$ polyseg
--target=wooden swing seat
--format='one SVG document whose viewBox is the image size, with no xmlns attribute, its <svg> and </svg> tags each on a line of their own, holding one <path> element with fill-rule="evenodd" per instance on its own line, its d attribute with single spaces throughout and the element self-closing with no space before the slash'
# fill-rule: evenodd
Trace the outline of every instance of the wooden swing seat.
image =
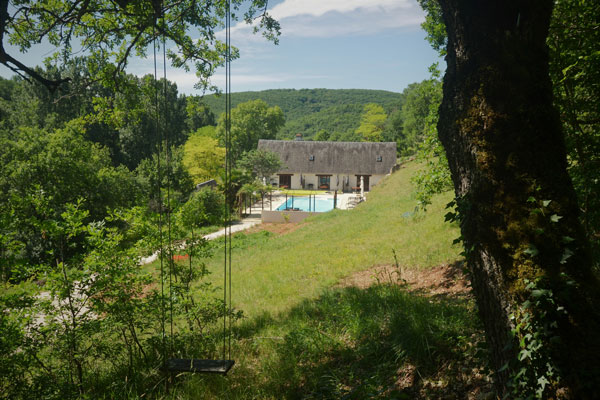
<svg viewBox="0 0 600 400">
<path fill-rule="evenodd" d="M 166 370 L 170 372 L 179 372 L 183 373 L 187 372 L 192 373 L 209 373 L 226 375 L 236 362 L 233 360 L 220 360 L 198 359 L 168 359 L 166 365 Z"/>
</svg>

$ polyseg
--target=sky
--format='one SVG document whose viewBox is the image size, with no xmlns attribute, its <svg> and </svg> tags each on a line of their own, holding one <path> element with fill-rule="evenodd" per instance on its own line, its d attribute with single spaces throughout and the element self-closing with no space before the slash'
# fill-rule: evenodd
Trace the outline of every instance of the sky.
<svg viewBox="0 0 600 400">
<path fill-rule="evenodd" d="M 240 49 L 240 58 L 232 62 L 232 92 L 283 88 L 378 89 L 400 92 L 410 83 L 429 78 L 428 67 L 438 61 L 443 68 L 444 63 L 425 39 L 425 33 L 420 26 L 424 19 L 424 14 L 415 0 L 270 0 L 268 12 L 280 22 L 282 33 L 276 46 L 259 35 L 252 33 L 252 27 L 242 22 L 232 25 L 232 44 Z M 193 86 L 196 79 L 194 73 L 169 68 L 166 75 L 169 80 L 176 82 L 180 93 L 191 94 L 200 94 Z M 153 71 L 153 61 L 149 59 L 135 59 L 130 64 L 127 71 L 140 76 Z M 41 46 L 29 54 L 18 57 L 30 65 L 40 63 L 44 55 L 53 49 Z M 225 85 L 224 69 L 220 69 L 211 81 L 223 90 Z M 11 75 L 9 70 L 0 65 L 0 75 L 6 77 Z"/>
</svg>

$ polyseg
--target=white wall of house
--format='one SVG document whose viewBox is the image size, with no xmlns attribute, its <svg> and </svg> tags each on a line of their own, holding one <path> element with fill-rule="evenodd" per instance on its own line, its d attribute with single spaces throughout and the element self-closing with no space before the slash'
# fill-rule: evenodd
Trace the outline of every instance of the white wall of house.
<svg viewBox="0 0 600 400">
<path fill-rule="evenodd" d="M 371 175 L 370 180 L 370 185 L 373 186 L 375 185 L 385 177 L 387 175 Z"/>
<path fill-rule="evenodd" d="M 360 181 L 357 182 L 357 178 L 355 174 L 331 174 L 327 173 L 317 174 L 309 174 L 293 173 L 291 179 L 291 189 L 302 189 L 301 177 L 304 181 L 304 189 L 310 189 L 312 184 L 312 189 L 319 190 L 319 180 L 318 175 L 330 175 L 330 190 L 337 190 L 341 192 L 345 189 L 351 190 L 351 188 L 360 186 Z M 386 175 L 370 175 L 369 180 L 369 189 L 378 183 Z M 279 175 L 274 175 L 268 181 L 273 185 L 278 187 L 279 181 Z"/>
</svg>

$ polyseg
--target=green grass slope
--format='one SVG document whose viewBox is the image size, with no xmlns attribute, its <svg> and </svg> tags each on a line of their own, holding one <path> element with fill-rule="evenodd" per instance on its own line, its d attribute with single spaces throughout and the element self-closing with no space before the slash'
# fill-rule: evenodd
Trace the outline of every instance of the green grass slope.
<svg viewBox="0 0 600 400">
<path fill-rule="evenodd" d="M 276 236 L 267 232 L 236 235 L 232 254 L 233 274 L 233 304 L 251 317 L 264 312 L 275 313 L 286 310 L 303 299 L 316 297 L 325 289 L 353 272 L 366 269 L 374 265 L 394 263 L 393 251 L 395 251 L 400 265 L 406 268 L 425 268 L 456 260 L 460 251 L 452 242 L 458 235 L 457 227 L 444 222 L 445 206 L 451 199 L 450 193 L 437 197 L 426 213 L 413 214 L 416 202 L 413 197 L 413 188 L 409 180 L 419 165 L 411 162 L 374 187 L 368 195 L 368 200 L 352 210 L 335 210 L 309 219 L 297 230 L 282 236 Z M 217 251 L 217 256 L 209 264 L 209 268 L 213 273 L 212 277 L 218 285 L 222 278 L 222 251 Z"/>
<path fill-rule="evenodd" d="M 175 392 L 180 399 L 412 399 L 449 398 L 492 398 L 482 331 L 472 299 L 462 296 L 431 297 L 427 293 L 413 292 L 400 281 L 382 278 L 378 283 L 364 289 L 335 284 L 342 278 L 375 265 L 395 263 L 392 250 L 396 251 L 400 267 L 422 269 L 457 260 L 459 249 L 450 244 L 458 233 L 456 227 L 443 222 L 444 208 L 451 194 L 438 196 L 426 214 L 411 215 L 415 204 L 409 179 L 418 166 L 412 162 L 373 188 L 366 202 L 349 211 L 337 210 L 311 218 L 296 230 L 281 236 L 264 232 L 235 235 L 233 242 L 233 300 L 235 307 L 244 311 L 247 317 L 233 328 L 232 354 L 237 364 L 227 377 L 196 375 L 186 378 L 180 377 Z M 218 256 L 209 264 L 214 282 L 220 282 L 222 261 Z"/>
</svg>

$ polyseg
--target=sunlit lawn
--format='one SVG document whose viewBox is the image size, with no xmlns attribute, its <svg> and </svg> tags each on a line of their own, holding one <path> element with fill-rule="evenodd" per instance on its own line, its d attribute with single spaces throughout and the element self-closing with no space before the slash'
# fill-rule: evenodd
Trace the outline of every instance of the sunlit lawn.
<svg viewBox="0 0 600 400">
<path fill-rule="evenodd" d="M 336 210 L 313 217 L 291 232 L 280 236 L 266 231 L 234 235 L 232 253 L 232 301 L 235 308 L 244 311 L 245 318 L 234 326 L 232 334 L 232 356 L 237 364 L 227 377 L 195 375 L 178 383 L 176 398 L 188 399 L 207 398 L 255 399 L 308 398 L 382 398 L 413 398 L 418 392 L 422 398 L 452 396 L 464 397 L 472 382 L 486 383 L 485 377 L 477 380 L 461 371 L 481 369 L 485 364 L 475 343 L 482 344 L 482 333 L 472 300 L 461 298 L 433 298 L 409 292 L 405 286 L 384 282 L 366 289 L 336 286 L 342 278 L 377 265 L 397 263 L 401 268 L 426 268 L 456 261 L 461 250 L 451 244 L 458 235 L 457 227 L 444 222 L 445 206 L 451 199 L 450 193 L 436 197 L 426 213 L 416 212 L 410 177 L 419 165 L 410 163 L 372 189 L 367 201 L 352 210 Z M 206 262 L 218 296 L 222 296 L 223 274 L 223 240 L 214 241 L 214 257 Z M 413 371 L 418 380 L 410 388 L 398 389 L 396 382 L 403 371 Z"/>
<path fill-rule="evenodd" d="M 423 268 L 457 260 L 460 249 L 450 244 L 458 235 L 458 228 L 443 222 L 444 208 L 451 198 L 450 193 L 437 197 L 427 213 L 414 214 L 415 204 L 410 177 L 417 167 L 415 163 L 409 164 L 373 188 L 366 201 L 353 210 L 334 210 L 309 219 L 300 228 L 286 235 L 278 236 L 264 232 L 236 235 L 232 257 L 232 295 L 234 306 L 243 310 L 248 317 L 259 315 L 265 312 L 274 313 L 285 311 L 299 302 L 320 295 L 324 289 L 334 284 L 341 278 L 353 272 L 366 269 L 373 265 L 394 263 L 393 249 L 397 255 L 399 264 L 404 267 Z M 223 250 L 218 250 L 213 260 L 207 262 L 215 284 L 222 285 Z"/>
</svg>

